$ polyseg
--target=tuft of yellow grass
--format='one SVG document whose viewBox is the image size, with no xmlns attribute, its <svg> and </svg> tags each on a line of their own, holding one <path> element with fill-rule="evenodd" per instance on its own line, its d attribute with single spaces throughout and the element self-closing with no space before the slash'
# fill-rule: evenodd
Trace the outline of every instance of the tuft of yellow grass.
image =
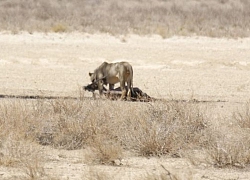
<svg viewBox="0 0 250 180">
<path fill-rule="evenodd" d="M 58 33 L 62 33 L 67 31 L 67 26 L 63 24 L 59 23 L 57 25 L 56 23 L 53 27 L 52 25 L 51 31 L 52 29 L 52 32 Z"/>
</svg>

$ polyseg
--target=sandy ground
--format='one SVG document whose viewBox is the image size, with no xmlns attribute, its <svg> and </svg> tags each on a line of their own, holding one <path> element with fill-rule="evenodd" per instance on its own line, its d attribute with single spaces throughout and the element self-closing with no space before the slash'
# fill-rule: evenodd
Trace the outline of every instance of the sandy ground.
<svg viewBox="0 0 250 180">
<path fill-rule="evenodd" d="M 39 94 L 74 95 L 82 85 L 89 83 L 88 72 L 92 71 L 104 61 L 112 62 L 119 61 L 128 61 L 134 66 L 134 86 L 140 87 L 143 90 L 154 97 L 169 98 L 188 98 L 192 97 L 201 100 L 222 100 L 238 102 L 246 101 L 250 96 L 250 81 L 249 77 L 250 71 L 250 39 L 229 40 L 225 39 L 215 39 L 200 37 L 175 37 L 168 39 L 163 39 L 159 36 L 141 37 L 132 35 L 128 36 L 115 37 L 107 35 L 69 34 L 25 34 L 11 35 L 2 33 L 0 36 L 0 70 L 1 94 Z"/>
<path fill-rule="evenodd" d="M 14 35 L 2 32 L 0 36 L 0 94 L 15 95 L 78 96 L 82 86 L 89 83 L 88 73 L 92 71 L 104 61 L 112 62 L 121 61 L 127 61 L 131 63 L 134 69 L 134 87 L 138 87 L 151 96 L 156 98 L 173 99 L 208 101 L 212 103 L 211 107 L 218 113 L 225 115 L 239 107 L 250 99 L 250 39 L 221 39 L 201 37 L 176 37 L 164 39 L 159 36 L 150 36 L 140 37 L 135 35 L 119 36 L 112 36 L 103 34 L 95 35 L 75 33 L 65 34 L 22 33 Z M 82 163 L 82 151 L 74 151 L 56 150 L 45 147 L 48 152 L 53 152 L 45 166 L 47 172 L 63 179 L 84 179 L 86 172 L 109 172 L 110 176 L 106 179 L 140 179 L 150 174 L 167 173 L 162 166 L 173 172 L 180 179 L 250 179 L 250 173 L 247 169 L 243 170 L 227 169 L 216 169 L 203 164 L 195 166 L 186 159 L 156 158 L 145 158 L 133 157 L 126 158 L 123 166 L 89 166 Z M 19 172 L 16 168 L 10 169 L 0 166 L 0 179 L 15 179 Z M 87 91 L 83 96 L 92 96 Z"/>
</svg>

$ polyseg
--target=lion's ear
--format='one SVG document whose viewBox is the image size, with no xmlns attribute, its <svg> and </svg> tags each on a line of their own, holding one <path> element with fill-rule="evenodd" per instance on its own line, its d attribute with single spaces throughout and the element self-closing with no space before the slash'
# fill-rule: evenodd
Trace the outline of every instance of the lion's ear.
<svg viewBox="0 0 250 180">
<path fill-rule="evenodd" d="M 90 73 L 89 71 L 89 76 L 92 76 L 93 74 L 94 73 Z"/>
</svg>

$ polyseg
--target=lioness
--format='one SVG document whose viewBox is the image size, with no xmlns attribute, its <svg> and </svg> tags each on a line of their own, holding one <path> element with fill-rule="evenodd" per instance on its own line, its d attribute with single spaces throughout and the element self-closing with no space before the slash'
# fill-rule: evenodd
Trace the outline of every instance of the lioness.
<svg viewBox="0 0 250 180">
<path fill-rule="evenodd" d="M 98 89 L 100 94 L 102 95 L 103 93 L 103 85 L 105 85 L 109 84 L 109 90 L 111 90 L 114 88 L 114 84 L 120 82 L 121 91 L 122 91 L 121 99 L 124 99 L 127 94 L 127 99 L 130 100 L 131 98 L 131 90 L 133 94 L 133 90 L 132 88 L 133 76 L 133 70 L 131 65 L 127 62 L 123 62 L 111 63 L 104 62 L 96 69 L 95 69 L 94 73 L 89 73 L 90 78 L 92 82 L 92 83 L 97 82 L 98 84 Z M 126 90 L 125 83 L 126 81 L 128 90 Z"/>
</svg>

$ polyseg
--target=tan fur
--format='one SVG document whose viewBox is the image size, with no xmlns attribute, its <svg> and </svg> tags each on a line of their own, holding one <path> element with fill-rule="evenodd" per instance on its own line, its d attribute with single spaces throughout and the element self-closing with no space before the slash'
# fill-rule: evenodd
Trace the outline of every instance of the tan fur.
<svg viewBox="0 0 250 180">
<path fill-rule="evenodd" d="M 120 85 L 122 93 L 121 99 L 124 99 L 127 94 L 127 99 L 131 99 L 131 92 L 133 92 L 132 86 L 133 78 L 133 70 L 131 65 L 127 62 L 123 62 L 111 63 L 104 62 L 96 69 L 95 69 L 94 73 L 89 73 L 91 81 L 94 82 L 98 82 L 98 86 L 99 92 L 101 95 L 103 92 L 103 87 L 104 83 L 105 85 L 109 84 L 109 88 L 111 91 L 114 87 L 114 84 L 120 82 Z M 125 83 L 127 83 L 128 92 L 126 89 Z"/>
</svg>

